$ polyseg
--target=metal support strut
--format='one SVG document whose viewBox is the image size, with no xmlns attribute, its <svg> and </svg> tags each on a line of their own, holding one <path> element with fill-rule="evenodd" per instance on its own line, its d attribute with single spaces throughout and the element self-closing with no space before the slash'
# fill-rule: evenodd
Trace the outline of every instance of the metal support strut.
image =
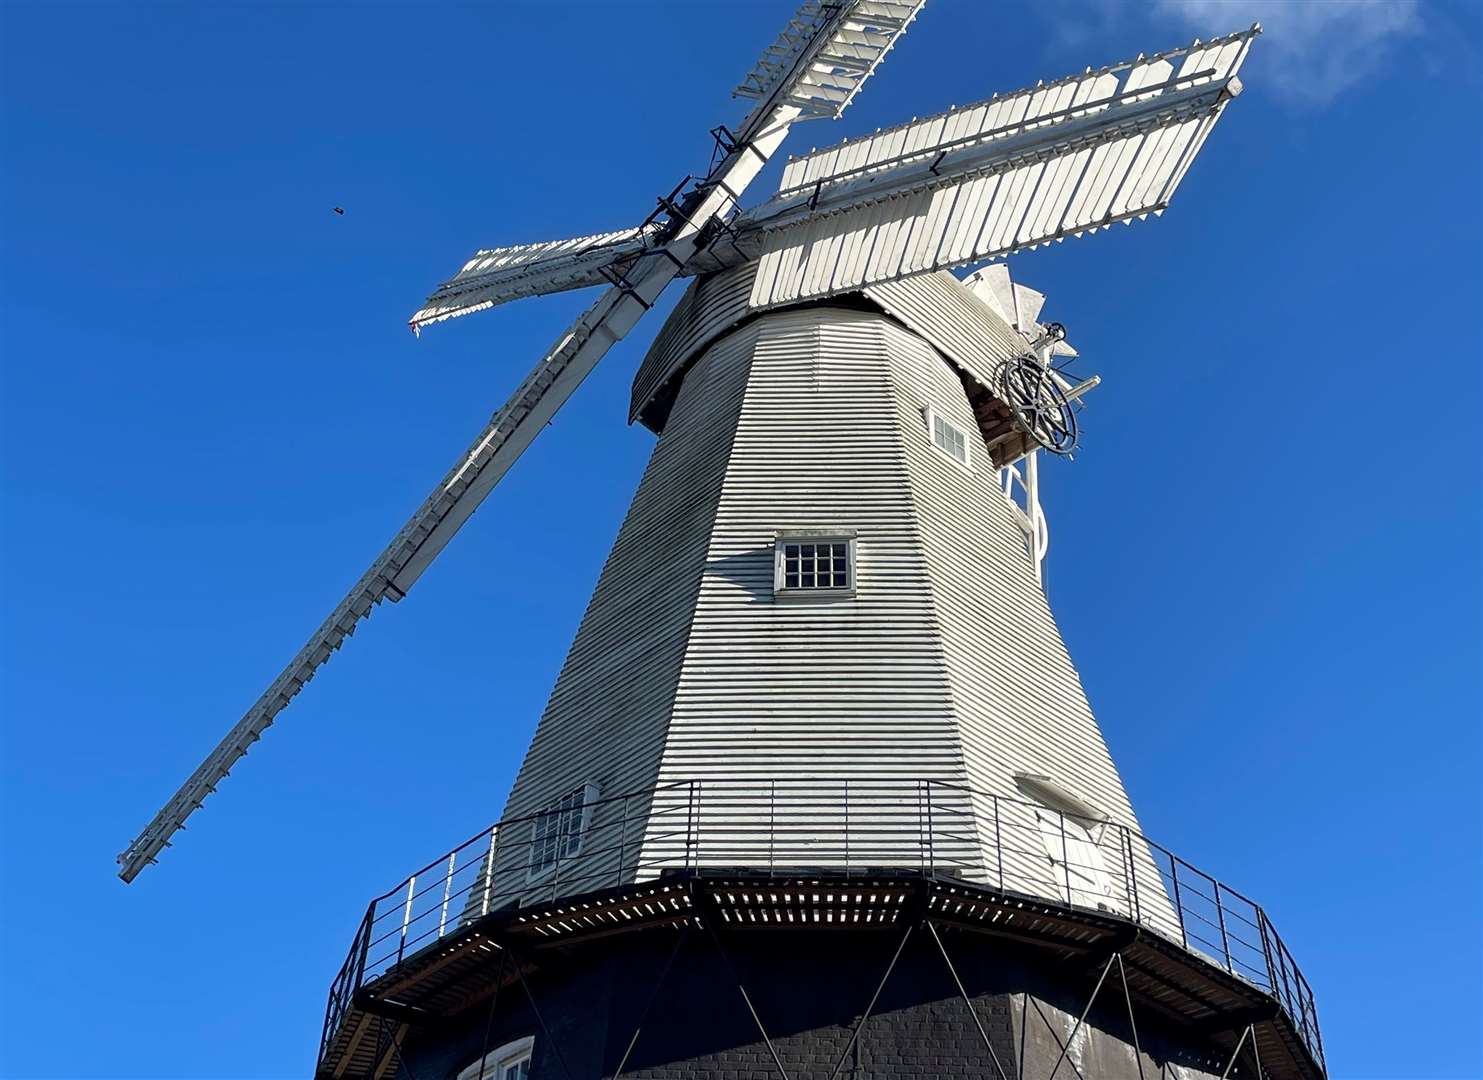
<svg viewBox="0 0 1483 1080">
<path fill-rule="evenodd" d="M 852 1030 L 850 1038 L 830 1075 L 830 1080 L 836 1078 L 855 1046 L 860 1032 L 870 1015 L 906 944 L 916 927 L 916 920 L 908 923 L 887 967 L 872 996 L 865 1010 Z"/>
<path fill-rule="evenodd" d="M 664 965 L 635 1027 L 632 1035 L 621 1059 L 613 1075 L 613 1080 L 619 1080 L 633 1052 L 644 1026 L 666 980 L 673 964 L 690 931 L 690 925 L 688 922 L 681 931 Z"/>
<path fill-rule="evenodd" d="M 1053 1080 L 1092 1007 L 1095 1002 L 1113 962 L 1119 958 L 1118 954 L 1113 954 L 1108 959 L 1088 1000 L 1086 1005 L 1064 1044 L 1048 1079 Z"/>
<path fill-rule="evenodd" d="M 715 945 L 743 1000 L 759 1033 L 760 1033 L 777 1070 L 783 1080 L 789 1080 L 789 1076 L 733 964 L 715 928 L 718 918 L 714 904 L 710 904 L 707 908 L 703 923 L 712 941 Z"/>
<path fill-rule="evenodd" d="M 1256 1080 L 1263 1080 L 1264 1074 L 1256 1041 L 1254 1024 L 1248 1024 L 1243 1030 L 1241 1036 L 1234 1049 L 1230 1059 L 1221 1075 L 1221 1080 L 1227 1080 L 1231 1073 L 1248 1039 L 1250 1039 L 1252 1052 L 1255 1062 Z"/>
<path fill-rule="evenodd" d="M 1007 1074 L 998 1058 L 987 1033 L 957 972 L 934 924 L 929 920 L 926 925 L 944 960 L 958 990 L 990 1055 L 1000 1080 L 1008 1080 Z"/>
</svg>

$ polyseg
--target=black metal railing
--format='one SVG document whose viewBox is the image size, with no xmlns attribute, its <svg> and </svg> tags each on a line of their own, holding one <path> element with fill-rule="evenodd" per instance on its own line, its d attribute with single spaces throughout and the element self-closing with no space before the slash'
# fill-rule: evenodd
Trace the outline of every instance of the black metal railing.
<svg viewBox="0 0 1483 1080">
<path fill-rule="evenodd" d="M 322 1058 L 360 986 L 393 971 L 414 954 L 475 919 L 606 887 L 653 879 L 667 872 L 725 868 L 787 875 L 802 872 L 861 873 L 903 869 L 953 877 L 997 889 L 1122 916 L 1213 962 L 1275 998 L 1321 1066 L 1324 1057 L 1312 990 L 1261 906 L 1128 827 L 936 779 L 764 779 L 685 780 L 591 801 L 578 808 L 508 819 L 483 830 L 372 901 L 330 990 L 321 1045 Z"/>
</svg>

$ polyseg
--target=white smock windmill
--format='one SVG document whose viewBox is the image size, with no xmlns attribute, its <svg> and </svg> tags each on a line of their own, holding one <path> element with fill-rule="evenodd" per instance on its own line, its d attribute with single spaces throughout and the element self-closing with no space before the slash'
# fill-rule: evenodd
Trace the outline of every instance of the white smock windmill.
<svg viewBox="0 0 1483 1080">
<path fill-rule="evenodd" d="M 777 195 L 748 210 L 740 198 L 798 121 L 838 117 L 917 15 L 923 0 L 809 0 L 736 91 L 757 103 L 735 129 L 715 128 L 716 162 L 705 177 L 679 185 L 636 227 L 594 236 L 481 251 L 432 295 L 411 320 L 414 329 L 526 296 L 601 285 L 595 302 L 564 332 L 297 655 L 121 855 L 119 874 L 127 882 L 149 864 L 362 619 L 384 600 L 399 601 L 608 350 L 627 335 L 677 276 L 748 283 L 742 307 L 751 314 L 876 289 L 880 305 L 937 277 L 938 273 L 1163 211 L 1227 103 L 1241 91 L 1237 72 L 1259 28 L 1077 74 L 817 150 L 788 163 Z M 1008 356 L 986 357 L 977 408 L 994 463 L 1005 468 L 1041 445 L 1064 451 L 1074 434 L 1070 412 L 1085 386 L 1048 371 L 1052 356 L 1067 353 L 1057 328 L 1037 324 L 1036 296 L 990 271 L 969 282 L 983 312 L 1019 335 Z M 641 410 L 663 409 L 661 391 L 638 403 Z"/>
</svg>

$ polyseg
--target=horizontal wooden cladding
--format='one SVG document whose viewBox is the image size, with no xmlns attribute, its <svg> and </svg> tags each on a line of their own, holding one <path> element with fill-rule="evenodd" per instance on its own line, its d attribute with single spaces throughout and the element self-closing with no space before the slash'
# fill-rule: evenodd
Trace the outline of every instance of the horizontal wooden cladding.
<svg viewBox="0 0 1483 1080">
<path fill-rule="evenodd" d="M 643 411 L 667 383 L 678 377 L 687 363 L 728 329 L 747 316 L 756 264 L 748 262 L 729 270 L 697 279 L 686 290 L 645 355 L 633 380 L 629 417 L 630 422 L 640 419 Z M 657 430 L 664 425 L 650 424 Z"/>
<path fill-rule="evenodd" d="M 504 818 L 536 813 L 583 784 L 596 783 L 605 794 L 652 788 L 688 635 L 747 372 L 747 357 L 743 351 L 734 363 L 717 363 L 693 374 L 676 404 L 672 428 L 656 447 L 603 571 L 506 805 Z M 627 810 L 642 814 L 643 807 L 607 804 L 600 811 L 593 827 L 611 825 L 606 819 Z M 529 857 L 513 845 L 507 859 Z M 499 867 L 506 874 L 520 873 L 514 865 Z"/>
<path fill-rule="evenodd" d="M 897 354 L 893 367 L 900 387 L 899 418 L 928 573 L 970 785 L 978 792 L 1014 798 L 1024 796 L 1013 783 L 1016 773 L 1043 774 L 1136 834 L 1139 827 L 1122 783 L 1033 569 L 1023 536 L 981 444 L 975 445 L 968 469 L 958 467 L 935 448 L 921 416 L 926 407 L 967 431 L 977 427 L 961 381 L 940 356 L 927 349 Z M 1176 925 L 1147 847 L 1135 844 L 1145 917 L 1163 916 L 1168 926 Z M 1032 845 L 1026 845 L 1011 860 L 1014 872 L 1027 881 L 1045 877 L 1044 867 L 1036 868 Z M 983 828 L 991 816 L 980 807 L 979 820 Z M 1108 874 L 1120 872 L 1109 861 Z"/>
<path fill-rule="evenodd" d="M 1026 352 L 1026 341 L 951 273 L 943 270 L 868 286 L 860 294 L 935 347 L 987 393 L 998 394 L 997 369 L 1003 361 Z M 758 264 L 751 262 L 698 279 L 686 291 L 647 353 L 633 380 L 629 422 L 642 419 L 657 431 L 663 428 L 662 415 L 645 411 L 658 399 L 672 393 L 690 362 L 725 333 L 756 313 L 749 300 Z"/>
<path fill-rule="evenodd" d="M 673 782 L 812 781 L 877 778 L 965 783 L 979 792 L 1016 799 L 1015 773 L 1047 775 L 1120 825 L 1136 830 L 1136 820 L 1030 564 L 1022 534 L 981 443 L 971 445 L 966 468 L 934 447 L 924 418 L 929 408 L 968 432 L 976 427 L 961 377 L 932 343 L 900 323 L 949 321 L 965 290 L 948 275 L 886 290 L 904 317 L 823 305 L 767 314 L 721 332 L 691 365 L 519 776 L 505 816 L 534 813 L 585 782 L 611 793 Z M 980 799 L 938 855 L 965 873 L 1051 898 L 1071 887 L 1055 877 L 1034 820 L 1006 820 Z M 775 540 L 780 530 L 850 531 L 857 538 L 853 596 L 782 603 L 773 596 Z M 819 842 L 780 853 L 763 809 L 716 815 L 709 801 L 704 832 L 726 839 L 703 858 L 775 865 L 778 858 L 861 865 L 862 848 L 843 853 L 833 808 L 821 807 L 813 819 Z M 570 885 L 674 864 L 690 838 L 675 813 L 655 815 L 636 859 L 624 826 L 615 852 L 586 851 Z M 1145 918 L 1164 911 L 1159 873 L 1141 847 L 1135 853 Z M 899 836 L 877 852 L 884 865 L 920 865 L 920 849 Z M 1113 843 L 1101 854 L 1113 886 L 1126 897 L 1127 855 Z M 985 320 L 981 340 L 1007 352 L 1014 332 Z M 625 804 L 599 812 L 637 822 L 649 808 Z M 869 800 L 855 790 L 850 812 L 869 812 Z M 696 325 L 728 324 L 696 311 Z M 516 841 L 502 858 L 529 857 Z"/>
<path fill-rule="evenodd" d="M 1002 363 L 1027 351 L 1027 342 L 995 312 L 950 272 L 938 271 L 868 287 L 864 293 L 881 305 L 884 310 L 932 345 L 985 390 L 998 395 L 998 368 Z"/>
</svg>

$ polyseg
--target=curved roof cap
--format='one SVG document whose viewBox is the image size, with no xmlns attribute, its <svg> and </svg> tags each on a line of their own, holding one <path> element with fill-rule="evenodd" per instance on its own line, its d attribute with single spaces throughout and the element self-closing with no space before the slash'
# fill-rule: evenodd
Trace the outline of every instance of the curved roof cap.
<svg viewBox="0 0 1483 1080">
<path fill-rule="evenodd" d="M 932 344 L 970 378 L 993 393 L 995 370 L 1001 362 L 1027 352 L 1026 342 L 999 314 L 948 271 L 935 271 L 810 302 L 814 304 L 841 304 L 861 297 Z M 781 309 L 758 309 L 749 304 L 758 264 L 754 261 L 695 280 L 680 299 L 641 363 L 632 384 L 629 421 L 638 420 L 656 432 L 662 431 L 668 412 L 688 367 L 707 347 L 743 322 Z"/>
</svg>

